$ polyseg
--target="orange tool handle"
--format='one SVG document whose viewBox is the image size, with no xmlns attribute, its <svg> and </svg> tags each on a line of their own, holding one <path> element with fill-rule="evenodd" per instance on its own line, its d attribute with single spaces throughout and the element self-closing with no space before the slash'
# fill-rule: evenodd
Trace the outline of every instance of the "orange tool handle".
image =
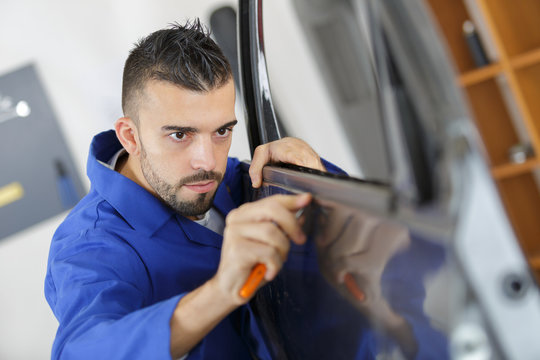
<svg viewBox="0 0 540 360">
<path fill-rule="evenodd" d="M 366 295 L 360 288 L 357 284 L 352 274 L 348 272 L 345 276 L 344 281 L 346 287 L 353 297 L 360 302 L 361 302 L 365 301 L 366 297 Z"/>
<path fill-rule="evenodd" d="M 252 270 L 249 276 L 244 284 L 240 290 L 239 294 L 242 298 L 246 299 L 252 296 L 255 291 L 264 277 L 267 269 L 265 265 L 259 262 Z"/>
</svg>

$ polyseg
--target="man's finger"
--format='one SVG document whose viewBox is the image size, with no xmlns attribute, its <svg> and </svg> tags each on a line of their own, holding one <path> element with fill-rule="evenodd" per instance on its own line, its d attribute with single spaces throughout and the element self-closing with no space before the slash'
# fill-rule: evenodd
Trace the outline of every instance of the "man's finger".
<svg viewBox="0 0 540 360">
<path fill-rule="evenodd" d="M 312 196 L 308 193 L 299 195 L 275 195 L 252 203 L 246 204 L 233 211 L 227 216 L 226 221 L 227 226 L 234 224 L 248 223 L 253 222 L 260 223 L 267 222 L 272 223 L 289 237 L 294 243 L 301 244 L 305 242 L 305 236 L 294 214 L 300 209 L 306 206 L 310 203 Z"/>
<path fill-rule="evenodd" d="M 246 239 L 272 247 L 279 253 L 282 258 L 282 261 L 285 261 L 290 247 L 290 242 L 286 234 L 277 226 L 272 222 L 267 222 L 263 223 L 252 223 L 236 224 L 236 234 Z"/>
<path fill-rule="evenodd" d="M 271 161 L 269 149 L 269 145 L 265 144 L 259 146 L 256 148 L 250 165 L 249 172 L 253 187 L 256 188 L 260 187 L 262 184 L 262 170 L 264 166 Z"/>
<path fill-rule="evenodd" d="M 301 140 L 296 138 L 287 137 L 282 139 L 258 146 L 255 150 L 249 172 L 252 182 L 253 187 L 258 189 L 262 184 L 262 170 L 265 164 L 275 162 L 283 162 L 315 169 L 322 171 L 326 170 L 319 156 L 308 144 Z"/>
</svg>

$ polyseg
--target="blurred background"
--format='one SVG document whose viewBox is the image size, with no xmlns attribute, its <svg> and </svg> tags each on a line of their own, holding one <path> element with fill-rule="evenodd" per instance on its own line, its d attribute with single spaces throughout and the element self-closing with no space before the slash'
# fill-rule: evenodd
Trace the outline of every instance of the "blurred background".
<svg viewBox="0 0 540 360">
<path fill-rule="evenodd" d="M 1 0 L 0 5 L 0 243 L 0 359 L 48 359 L 58 324 L 42 294 L 51 237 L 73 203 L 58 197 L 78 198 L 89 190 L 85 169 L 89 145 L 94 135 L 111 127 L 121 115 L 121 80 L 124 61 L 135 42 L 156 30 L 197 17 L 210 27 L 210 16 L 223 7 L 237 8 L 236 0 L 103 0 L 85 1 L 51 0 Z M 540 162 L 537 157 L 540 152 L 540 108 L 537 101 L 540 94 L 540 29 L 537 25 L 540 6 L 538 1 L 474 0 L 427 0 L 448 46 L 448 53 L 455 66 L 457 83 L 468 102 L 484 148 L 484 156 L 520 243 L 536 276 L 540 280 L 540 223 L 537 219 L 540 208 Z M 358 177 L 374 175 L 380 180 L 388 176 L 388 167 L 360 169 L 354 149 L 367 148 L 378 166 L 388 160 L 380 149 L 382 142 L 370 131 L 344 131 L 339 119 L 361 113 L 362 119 L 354 123 L 365 126 L 378 121 L 378 114 L 368 107 L 377 101 L 369 96 L 376 91 L 372 83 L 355 80 L 371 74 L 368 64 L 351 77 L 345 55 L 358 55 L 345 38 L 334 42 L 346 24 L 338 5 L 335 12 L 309 11 L 331 2 L 308 0 L 269 0 L 264 2 L 264 26 L 266 57 L 274 105 L 287 133 L 305 140 L 323 157 Z M 243 159 L 250 159 L 242 100 L 238 93 L 236 114 L 240 124 L 235 128 L 230 155 Z M 310 39 L 296 18 L 299 11 L 314 28 Z M 476 31 L 471 35 L 471 20 L 476 26 L 487 52 L 477 60 L 479 46 Z M 331 51 L 314 51 L 308 47 L 318 41 Z M 39 106 L 31 102 L 31 94 L 48 100 Z M 30 179 L 34 188 L 26 187 L 20 173 Z M 51 159 L 49 146 L 55 145 L 57 153 Z M 354 38 L 358 46 L 368 46 L 363 39 Z M 369 51 L 360 51 L 363 58 L 369 58 Z M 340 0 L 331 4 L 356 2 L 351 0 Z M 47 213 L 33 214 L 40 209 L 50 209 Z M 65 179 L 74 181 L 71 190 Z M 364 134 L 362 141 L 354 138 L 358 134 Z M 350 94 L 361 94 L 351 101 Z M 328 84 L 335 80 L 333 92 Z M 336 106 L 341 100 L 348 106 Z M 340 72 L 330 72 L 331 65 Z M 16 118 L 8 114 L 16 111 Z"/>
<path fill-rule="evenodd" d="M 222 6 L 237 6 L 236 1 L 201 0 L 196 1 L 168 0 L 106 0 L 83 1 L 53 0 L 48 1 L 28 0 L 5 0 L 0 2 L 0 77 L 30 65 L 34 66 L 54 113 L 60 133 L 65 141 L 73 163 L 74 177 L 80 176 L 85 193 L 90 187 L 85 173 L 86 160 L 91 139 L 96 133 L 112 128 L 114 121 L 121 116 L 121 80 L 123 64 L 133 44 L 142 37 L 173 22 L 181 22 L 197 16 L 208 26 L 211 13 Z M 360 173 L 343 140 L 343 131 L 335 120 L 336 115 L 329 101 L 314 63 L 309 57 L 290 2 L 283 0 L 273 0 L 265 3 L 266 50 L 269 55 L 268 65 L 275 104 L 283 119 L 287 119 L 287 132 L 307 140 L 322 156 L 355 174 Z M 57 322 L 43 296 L 43 286 L 50 240 L 56 228 L 67 214 L 65 209 L 55 215 L 8 236 L 0 239 L 0 359 L 46 359 L 50 357 L 50 351 L 57 327 Z M 231 154 L 245 160 L 250 158 L 241 101 L 237 101 L 237 115 L 240 123 L 235 129 Z M 39 129 L 21 125 L 13 141 L 33 136 L 48 136 Z M 35 167 L 43 155 L 38 147 L 25 156 L 24 167 Z M 4 147 L 0 159 L 17 160 L 19 154 Z M 17 218 L 25 218 L 25 213 L 16 213 Z M 34 176 L 40 182 L 40 175 L 37 170 Z"/>
</svg>

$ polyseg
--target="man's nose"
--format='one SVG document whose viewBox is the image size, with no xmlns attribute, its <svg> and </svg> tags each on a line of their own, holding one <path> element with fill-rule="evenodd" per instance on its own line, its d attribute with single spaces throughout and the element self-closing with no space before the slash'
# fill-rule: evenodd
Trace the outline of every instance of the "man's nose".
<svg viewBox="0 0 540 360">
<path fill-rule="evenodd" d="M 191 161 L 191 165 L 194 170 L 202 170 L 209 171 L 214 170 L 216 165 L 216 161 L 212 139 L 206 137 L 200 136 L 192 145 Z"/>
</svg>

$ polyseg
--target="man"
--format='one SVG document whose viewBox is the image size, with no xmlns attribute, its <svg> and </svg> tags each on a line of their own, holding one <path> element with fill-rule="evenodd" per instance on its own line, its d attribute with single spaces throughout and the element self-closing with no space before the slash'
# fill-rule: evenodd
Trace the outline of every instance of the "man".
<svg viewBox="0 0 540 360">
<path fill-rule="evenodd" d="M 149 359 L 178 358 L 187 354 L 194 358 L 252 358 L 240 328 L 248 298 L 242 298 L 238 293 L 254 266 L 260 262 L 266 265 L 265 281 L 273 280 L 286 259 L 291 240 L 301 245 L 306 239 L 293 214 L 310 202 L 309 194 L 294 196 L 273 196 L 257 202 L 243 204 L 242 182 L 238 160 L 228 158 L 232 130 L 236 123 L 234 110 L 235 92 L 229 63 L 197 20 L 192 24 L 157 31 L 139 42 L 131 52 L 124 67 L 122 102 L 124 116 L 117 121 L 114 130 L 97 135 L 91 145 L 87 171 L 92 184 L 89 194 L 74 208 L 57 230 L 52 240 L 45 286 L 46 298 L 60 323 L 52 353 L 52 358 L 80 358 L 103 359 L 138 358 Z M 262 168 L 268 162 L 281 161 L 326 170 L 321 159 L 307 144 L 297 139 L 285 139 L 261 146 L 255 151 L 249 172 L 254 187 L 261 186 Z"/>
</svg>

